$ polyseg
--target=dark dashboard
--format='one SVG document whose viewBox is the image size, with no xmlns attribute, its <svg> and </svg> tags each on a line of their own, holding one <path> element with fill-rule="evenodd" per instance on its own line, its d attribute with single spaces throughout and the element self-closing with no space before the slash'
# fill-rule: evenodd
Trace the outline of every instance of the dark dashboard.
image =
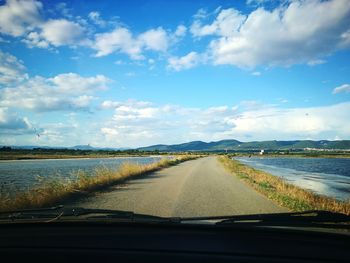
<svg viewBox="0 0 350 263">
<path fill-rule="evenodd" d="M 2 262 L 24 261 L 51 262 L 206 262 L 349 262 L 350 236 L 339 234 L 294 230 L 281 228 L 220 226 L 185 224 L 102 223 L 61 223 L 21 224 L 6 224 L 0 226 L 0 251 Z"/>
</svg>

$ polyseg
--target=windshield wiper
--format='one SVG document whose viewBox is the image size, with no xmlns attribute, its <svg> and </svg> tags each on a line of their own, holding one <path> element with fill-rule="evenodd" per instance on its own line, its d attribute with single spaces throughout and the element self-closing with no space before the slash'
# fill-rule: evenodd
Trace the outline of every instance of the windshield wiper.
<svg viewBox="0 0 350 263">
<path fill-rule="evenodd" d="M 0 220 L 9 219 L 13 220 L 18 219 L 26 219 L 31 218 L 38 217 L 41 215 L 44 217 L 50 215 L 54 215 L 56 211 L 58 211 L 64 207 L 60 204 L 59 206 L 55 206 L 46 208 L 26 209 L 18 210 L 14 210 L 4 211 L 0 212 Z"/>
<path fill-rule="evenodd" d="M 0 220 L 9 220 L 16 221 L 14 220 L 37 219 L 45 219 L 44 223 L 45 222 L 51 222 L 56 221 L 60 219 L 73 219 L 78 217 L 82 217 L 89 220 L 108 219 L 119 219 L 124 220 L 128 222 L 134 221 L 141 222 L 154 222 L 161 223 L 159 222 L 177 223 L 180 221 L 176 218 L 170 218 L 154 216 L 152 215 L 140 214 L 129 211 L 118 210 L 100 209 L 93 209 L 78 207 L 70 207 L 56 206 L 54 207 L 45 208 L 37 209 L 30 209 L 0 212 Z"/>
<path fill-rule="evenodd" d="M 241 215 L 217 216 L 193 217 L 162 217 L 135 213 L 130 211 L 101 209 L 93 209 L 78 207 L 70 207 L 56 206 L 47 208 L 19 210 L 3 212 L 0 212 L 0 221 L 5 220 L 19 221 L 28 219 L 37 220 L 43 219 L 43 222 L 51 222 L 59 220 L 72 219 L 96 220 L 115 219 L 118 221 L 133 222 L 171 223 L 195 223 L 209 221 L 216 225 L 237 226 L 270 226 L 293 227 L 316 227 L 331 228 L 350 229 L 350 216 L 345 215 L 340 213 L 318 210 L 300 212 L 284 213 L 263 214 Z"/>
<path fill-rule="evenodd" d="M 335 228 L 350 229 L 350 216 L 344 214 L 327 211 L 319 210 L 313 210 L 309 211 L 286 213 L 260 214 L 244 215 L 224 216 L 181 218 L 181 222 L 189 221 L 208 220 L 219 220 L 215 225 L 234 225 L 265 226 L 271 226 L 312 227 L 324 227 Z"/>
</svg>

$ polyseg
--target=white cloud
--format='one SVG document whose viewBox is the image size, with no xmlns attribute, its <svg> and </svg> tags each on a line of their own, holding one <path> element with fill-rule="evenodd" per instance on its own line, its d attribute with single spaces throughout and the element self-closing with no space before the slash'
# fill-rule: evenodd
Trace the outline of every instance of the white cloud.
<svg viewBox="0 0 350 263">
<path fill-rule="evenodd" d="M 335 88 L 334 87 L 333 94 L 342 93 L 340 92 L 349 93 L 350 91 L 350 85 L 348 84 L 344 84 L 340 86 L 339 86 Z"/>
<path fill-rule="evenodd" d="M 6 85 L 10 84 L 14 82 L 18 82 L 23 80 L 28 77 L 27 76 L 24 72 L 25 70 L 25 66 L 24 66 L 22 61 L 18 59 L 14 56 L 10 54 L 6 53 L 4 53 L 0 51 L 0 86 L 2 85 Z"/>
<path fill-rule="evenodd" d="M 97 90 L 107 90 L 107 84 L 112 81 L 103 75 L 97 75 L 94 77 L 83 77 L 75 73 L 67 73 L 65 74 L 60 74 L 52 78 L 48 79 L 53 84 L 57 87 L 59 91 L 74 94 L 78 94 L 91 93 Z"/>
<path fill-rule="evenodd" d="M 79 109 L 84 109 L 89 107 L 94 98 L 93 96 L 83 95 L 77 97 L 73 99 L 72 98 L 72 103 L 74 106 L 75 107 Z"/>
<path fill-rule="evenodd" d="M 178 130 L 177 125 L 179 115 L 181 118 L 181 110 L 177 107 L 169 105 L 156 106 L 149 102 L 130 100 L 124 102 L 106 101 L 102 103 L 101 107 L 107 109 L 114 108 L 114 114 L 111 120 L 104 121 L 100 129 L 105 141 L 118 145 L 131 146 L 135 146 L 149 142 L 154 142 Z"/>
<path fill-rule="evenodd" d="M 64 19 L 52 19 L 46 20 L 41 14 L 43 7 L 41 2 L 33 0 L 9 0 L 2 6 L 0 6 L 0 33 L 10 35 L 16 37 L 23 37 L 22 41 L 30 47 L 49 48 L 51 45 L 57 47 L 65 45 L 71 46 L 82 45 L 90 46 L 90 40 L 87 39 L 87 30 L 81 25 L 85 20 L 79 17 L 74 17 L 68 14 L 68 10 L 63 2 L 58 6 L 65 16 L 76 20 L 77 22 Z"/>
<path fill-rule="evenodd" d="M 131 31 L 124 27 L 116 27 L 113 31 L 105 33 L 96 34 L 94 43 L 92 46 L 97 52 L 95 56 L 100 57 L 115 53 L 123 53 L 128 55 L 131 59 L 138 60 L 144 59 L 145 57 L 143 53 L 147 50 L 158 52 L 167 52 L 169 46 L 177 42 L 179 38 L 184 36 L 186 31 L 185 27 L 180 25 L 174 33 L 169 33 L 161 27 L 160 27 L 146 31 L 137 35 L 133 35 Z"/>
<path fill-rule="evenodd" d="M 102 19 L 99 12 L 95 11 L 93 11 L 88 14 L 88 18 L 95 24 L 101 27 L 105 27 L 107 24 L 107 22 Z"/>
<path fill-rule="evenodd" d="M 346 0 L 337 0 L 323 1 L 319 0 L 303 1 L 295 0 L 271 10 L 267 10 L 262 7 L 255 10 L 246 16 L 242 15 L 236 10 L 232 8 L 220 11 L 215 20 L 211 23 L 202 25 L 202 19 L 196 19 L 191 28 L 192 34 L 196 37 L 208 35 L 215 35 L 220 36 L 211 41 L 208 50 L 211 55 L 214 64 L 229 64 L 241 67 L 254 67 L 258 65 L 279 65 L 286 66 L 299 63 L 319 64 L 323 62 L 322 58 L 336 51 L 350 46 L 350 2 Z"/>
<path fill-rule="evenodd" d="M 162 28 L 160 27 L 156 29 L 151 29 L 139 35 L 138 39 L 139 39 L 141 44 L 145 46 L 146 49 L 148 49 L 156 51 L 160 51 L 164 52 L 167 50 L 168 46 L 168 37 L 167 32 Z"/>
<path fill-rule="evenodd" d="M 159 111 L 159 109 L 152 106 L 152 103 L 143 101 L 127 100 L 129 101 L 124 102 L 110 101 L 103 101 L 101 105 L 101 108 L 106 109 L 114 109 L 115 113 L 115 114 L 113 118 L 115 120 L 131 120 L 136 120 L 148 118 L 153 118 Z"/>
<path fill-rule="evenodd" d="M 145 59 L 144 53 L 146 50 L 165 53 L 170 46 L 178 42 L 181 38 L 185 36 L 187 28 L 183 25 L 179 25 L 174 32 L 167 31 L 161 27 L 153 28 L 139 34 L 133 34 L 129 29 L 117 22 L 115 16 L 110 20 L 103 20 L 99 12 L 93 11 L 88 14 L 87 19 L 80 16 L 73 16 L 70 10 L 65 3 L 59 3 L 54 7 L 59 11 L 58 15 L 65 17 L 47 19 L 40 13 L 44 9 L 42 3 L 34 0 L 8 0 L 4 5 L 0 6 L 0 33 L 20 37 L 22 42 L 27 44 L 31 48 L 35 47 L 52 49 L 63 46 L 68 46 L 72 47 L 81 46 L 85 46 L 96 50 L 96 57 L 105 56 L 114 53 L 123 53 L 135 60 Z M 91 38 L 95 29 L 92 24 L 102 27 L 109 25 L 115 25 L 115 29 L 109 32 L 104 32 L 96 34 Z"/>
<path fill-rule="evenodd" d="M 210 35 L 231 36 L 237 32 L 242 24 L 246 20 L 246 16 L 241 14 L 240 12 L 232 8 L 228 8 L 230 9 L 225 9 L 220 12 L 213 23 L 208 25 L 203 25 L 200 19 L 195 20 L 190 29 L 191 33 L 196 37 L 200 37 Z"/>
<path fill-rule="evenodd" d="M 176 28 L 176 32 L 175 30 L 174 35 L 177 37 L 182 37 L 186 35 L 187 29 L 184 25 L 180 25 Z"/>
<path fill-rule="evenodd" d="M 272 107 L 259 110 L 255 110 L 243 112 L 238 117 L 233 120 L 235 127 L 230 133 L 236 136 L 241 137 L 248 134 L 255 139 L 262 140 L 266 140 L 271 139 L 271 134 L 273 134 L 274 139 L 304 139 L 308 138 L 315 139 L 333 138 L 337 135 L 343 137 L 349 136 L 350 130 L 350 124 L 346 122 L 347 113 L 350 109 L 350 103 L 342 103 L 334 105 L 321 107 L 295 108 L 289 109 Z"/>
<path fill-rule="evenodd" d="M 332 139 L 336 137 L 347 138 L 350 134 L 350 125 L 347 121 L 350 108 L 350 103 L 343 103 L 320 107 L 296 108 L 285 108 L 252 102 L 243 102 L 235 107 L 223 106 L 204 108 L 189 108 L 171 105 L 157 105 L 147 102 L 134 101 L 118 102 L 107 101 L 103 103 L 105 108 L 114 109 L 114 114 L 111 120 L 104 121 L 100 129 L 107 142 L 125 145 L 134 147 L 144 145 L 163 143 L 179 143 L 184 141 L 197 140 L 211 141 L 232 138 L 244 141 L 249 140 L 267 140 L 276 139 L 280 140 L 301 139 Z"/>
<path fill-rule="evenodd" d="M 7 0 L 4 5 L 0 6 L 0 33 L 1 33 L 17 37 L 20 36 L 33 29 L 33 28 L 41 23 L 41 19 L 40 12 L 42 10 L 42 6 L 41 2 L 33 0 Z"/>
<path fill-rule="evenodd" d="M 89 143 L 93 136 L 96 145 L 103 146 L 120 146 L 135 147 L 161 143 L 169 144 L 195 140 L 211 141 L 225 139 L 237 139 L 243 141 L 260 140 L 323 139 L 346 138 L 350 137 L 350 124 L 347 120 L 350 109 L 350 103 L 342 103 L 328 106 L 299 108 L 288 108 L 270 105 L 266 105 L 252 101 L 243 102 L 236 106 L 229 106 L 225 105 L 203 108 L 191 108 L 165 104 L 159 105 L 145 101 L 127 100 L 129 101 L 104 101 L 101 105 L 101 109 L 113 109 L 113 116 L 106 117 L 105 113 L 101 114 L 102 118 L 88 123 L 80 123 L 73 119 L 64 124 L 60 122 L 42 125 L 40 135 L 40 143 L 47 144 L 69 144 Z M 5 115 L 3 114 L 4 110 L 0 110 L 0 132 L 18 134 L 33 133 L 33 125 L 29 123 L 27 119 L 5 110 Z M 85 100 L 89 100 L 88 95 L 78 95 L 71 98 L 85 105 Z M 72 103 L 72 100 L 60 103 Z M 34 135 L 31 140 L 38 140 Z M 26 103 L 24 100 L 17 103 Z"/>
<path fill-rule="evenodd" d="M 198 20 L 206 18 L 208 15 L 207 11 L 203 8 L 200 8 L 193 17 L 196 20 Z"/>
<path fill-rule="evenodd" d="M 104 76 L 100 75 L 93 77 L 83 77 L 74 73 L 68 73 L 66 74 L 60 74 L 52 78 L 45 78 L 38 76 L 27 79 L 18 84 L 8 87 L 2 88 L 0 91 L 0 107 L 16 108 L 27 109 L 40 112 L 51 111 L 74 110 L 87 110 L 89 109 L 94 98 L 91 94 L 94 94 L 96 91 L 105 89 L 110 80 Z"/>
<path fill-rule="evenodd" d="M 125 28 L 120 27 L 113 30 L 112 32 L 97 34 L 95 38 L 95 42 L 93 46 L 94 49 L 97 50 L 96 57 L 100 57 L 108 55 L 115 52 L 119 52 L 124 53 L 128 55 L 133 59 L 143 59 L 142 52 L 142 45 L 134 38 L 129 30 Z"/>
<path fill-rule="evenodd" d="M 101 108 L 104 109 L 114 109 L 122 104 L 120 103 L 122 102 L 111 101 L 107 100 L 109 101 L 103 101 L 101 104 Z"/>
<path fill-rule="evenodd" d="M 27 118 L 19 117 L 16 113 L 10 112 L 10 110 L 9 109 L 5 107 L 5 108 L 0 107 L 0 134 L 4 134 L 2 133 L 9 134 L 21 134 L 31 132 L 33 132 L 32 127 L 32 126 Z"/>
<path fill-rule="evenodd" d="M 25 43 L 31 48 L 36 47 L 43 48 L 47 48 L 50 46 L 48 41 L 41 37 L 41 35 L 37 32 L 30 32 L 26 37 L 26 38 L 21 41 Z"/>
<path fill-rule="evenodd" d="M 54 46 L 71 45 L 87 44 L 88 40 L 85 37 L 85 29 L 77 23 L 64 19 L 50 19 L 41 26 L 42 30 L 40 36 L 45 40 Z"/>
<path fill-rule="evenodd" d="M 200 55 L 196 52 L 191 52 L 186 55 L 182 57 L 170 57 L 168 60 L 168 68 L 173 70 L 178 71 L 192 68 L 196 66 L 200 63 L 201 63 L 202 59 L 201 55 Z"/>
</svg>

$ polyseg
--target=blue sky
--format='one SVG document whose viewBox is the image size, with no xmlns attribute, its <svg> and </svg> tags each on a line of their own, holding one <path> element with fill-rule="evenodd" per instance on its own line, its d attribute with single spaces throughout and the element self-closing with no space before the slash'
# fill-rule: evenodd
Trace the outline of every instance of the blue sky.
<svg viewBox="0 0 350 263">
<path fill-rule="evenodd" d="M 66 1 L 0 0 L 0 145 L 35 145 L 68 146 L 82 144 L 104 147 L 134 147 L 162 143 L 169 144 L 197 140 L 237 139 L 242 141 L 261 140 L 325 139 L 334 140 L 350 138 L 350 51 L 350 4 L 349 0 L 269 1 L 264 0 L 230 1 Z"/>
</svg>

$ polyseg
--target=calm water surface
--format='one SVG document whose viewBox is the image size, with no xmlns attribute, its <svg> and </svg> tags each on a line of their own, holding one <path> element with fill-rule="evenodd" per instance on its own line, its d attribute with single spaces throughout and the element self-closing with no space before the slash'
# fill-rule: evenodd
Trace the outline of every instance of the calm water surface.
<svg viewBox="0 0 350 263">
<path fill-rule="evenodd" d="M 261 157 L 253 157 L 251 158 L 245 157 L 235 158 L 243 163 L 260 170 L 262 170 L 283 178 L 288 181 L 303 188 L 314 191 L 319 194 L 327 195 L 342 200 L 346 200 L 350 199 L 350 158 L 305 158 L 299 157 L 295 158 Z"/>
<path fill-rule="evenodd" d="M 149 164 L 160 160 L 160 157 L 119 157 L 115 158 L 104 158 L 82 159 L 66 159 L 44 160 L 26 160 L 4 161 L 0 161 L 0 191 L 3 192 L 25 190 L 32 187 L 34 185 L 39 183 L 38 177 L 47 178 L 62 177 L 68 179 L 74 178 L 73 172 L 80 170 L 93 174 L 96 168 L 104 166 L 104 167 L 116 169 L 123 163 L 127 162 L 141 164 Z"/>
</svg>

